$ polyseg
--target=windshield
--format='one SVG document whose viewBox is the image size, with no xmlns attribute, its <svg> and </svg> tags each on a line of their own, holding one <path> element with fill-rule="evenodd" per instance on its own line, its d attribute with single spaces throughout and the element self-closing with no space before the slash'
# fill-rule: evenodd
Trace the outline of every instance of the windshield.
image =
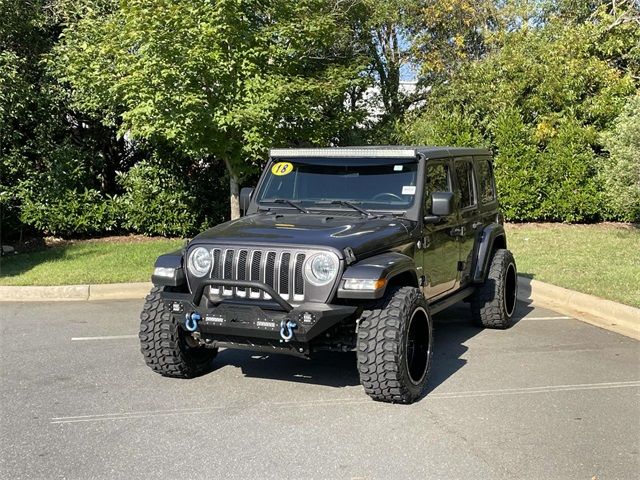
<svg viewBox="0 0 640 480">
<path fill-rule="evenodd" d="M 297 203 L 307 208 L 318 207 L 338 201 L 350 202 L 368 210 L 406 210 L 413 204 L 416 191 L 417 163 L 394 163 L 393 158 L 383 163 L 378 158 L 376 164 L 368 164 L 361 161 L 355 162 L 351 159 L 344 159 L 337 164 L 304 163 L 292 161 L 288 162 L 282 161 L 274 163 L 269 170 L 256 198 L 259 204 L 268 205 L 278 199 L 280 204 L 286 205 L 283 200 Z M 345 208 L 334 206 L 330 208 Z"/>
</svg>

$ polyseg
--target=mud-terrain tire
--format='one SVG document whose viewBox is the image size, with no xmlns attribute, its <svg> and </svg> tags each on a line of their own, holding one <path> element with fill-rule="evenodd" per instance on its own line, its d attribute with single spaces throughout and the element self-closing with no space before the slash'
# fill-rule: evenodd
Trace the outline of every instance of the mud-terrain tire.
<svg viewBox="0 0 640 480">
<path fill-rule="evenodd" d="M 147 365 L 154 371 L 166 377 L 185 378 L 191 378 L 203 374 L 210 370 L 212 361 L 217 354 L 217 350 L 189 345 L 185 330 L 176 322 L 160 296 L 161 287 L 153 287 L 146 298 L 144 306 L 140 316 L 140 327 L 139 336 L 142 354 Z"/>
<path fill-rule="evenodd" d="M 410 287 L 401 287 L 388 292 L 383 298 L 363 311 L 358 323 L 357 342 L 357 361 L 361 384 L 370 397 L 378 401 L 409 404 L 419 398 L 425 390 L 431 365 L 433 344 L 432 321 L 426 301 L 418 288 Z"/>
<path fill-rule="evenodd" d="M 505 329 L 511 326 L 513 314 L 515 310 L 517 298 L 517 271 L 515 261 L 511 251 L 504 249 L 497 249 L 494 254 L 490 263 L 487 277 L 484 283 L 478 287 L 471 298 L 471 312 L 474 323 L 485 328 Z"/>
</svg>

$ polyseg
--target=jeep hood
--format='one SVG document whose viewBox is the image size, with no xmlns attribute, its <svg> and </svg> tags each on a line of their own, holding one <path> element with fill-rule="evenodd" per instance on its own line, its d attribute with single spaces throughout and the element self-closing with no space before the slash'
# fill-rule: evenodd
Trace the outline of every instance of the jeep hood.
<svg viewBox="0 0 640 480">
<path fill-rule="evenodd" d="M 295 213 L 255 214 L 221 224 L 202 233 L 193 239 L 191 245 L 213 243 L 232 246 L 241 245 L 308 246 L 320 246 L 333 247 L 341 252 L 347 247 L 351 248 L 356 256 L 383 251 L 407 243 L 410 239 L 410 233 L 415 224 L 408 220 L 388 216 L 380 218 L 369 218 L 353 215 L 345 215 L 341 212 L 335 216 L 328 214 L 301 214 Z"/>
</svg>

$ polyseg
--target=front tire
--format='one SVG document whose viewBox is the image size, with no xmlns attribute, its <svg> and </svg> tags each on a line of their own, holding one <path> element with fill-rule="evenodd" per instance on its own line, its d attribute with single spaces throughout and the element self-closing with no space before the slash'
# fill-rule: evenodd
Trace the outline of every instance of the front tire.
<svg viewBox="0 0 640 480">
<path fill-rule="evenodd" d="M 357 340 L 357 360 L 361 383 L 369 396 L 378 401 L 409 404 L 419 398 L 425 390 L 431 366 L 433 341 L 432 328 L 432 321 L 426 301 L 418 288 L 410 287 L 403 287 L 390 292 L 369 310 L 364 311 L 359 322 Z"/>
<path fill-rule="evenodd" d="M 141 321 L 139 335 L 141 349 L 145 362 L 153 371 L 167 377 L 184 378 L 191 378 L 202 374 L 210 370 L 212 361 L 217 355 L 218 348 L 207 348 L 190 345 L 186 331 L 179 325 L 160 297 L 161 287 L 153 287 L 147 297 L 140 317 Z"/>
<path fill-rule="evenodd" d="M 514 257 L 508 249 L 499 249 L 494 252 L 487 277 L 484 283 L 478 287 L 471 298 L 471 306 L 472 318 L 476 324 L 485 328 L 506 329 L 511 325 L 517 299 L 517 271 Z"/>
</svg>

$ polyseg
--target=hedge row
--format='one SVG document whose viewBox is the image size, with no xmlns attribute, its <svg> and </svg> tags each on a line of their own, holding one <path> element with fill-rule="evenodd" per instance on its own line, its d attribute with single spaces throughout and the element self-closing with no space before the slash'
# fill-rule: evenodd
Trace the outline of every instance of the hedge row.
<svg viewBox="0 0 640 480">
<path fill-rule="evenodd" d="M 19 194 L 21 203 L 20 221 L 46 234 L 65 237 L 76 236 L 89 236 L 113 233 L 136 233 L 148 235 L 177 236 L 187 236 L 224 220 L 228 210 L 228 204 L 224 179 L 201 172 L 198 180 L 190 184 L 185 172 L 175 172 L 149 161 L 142 161 L 125 173 L 117 176 L 122 193 L 111 196 L 105 195 L 92 188 L 80 188 L 63 185 L 51 178 L 40 182 L 39 188 L 23 188 Z"/>
</svg>

